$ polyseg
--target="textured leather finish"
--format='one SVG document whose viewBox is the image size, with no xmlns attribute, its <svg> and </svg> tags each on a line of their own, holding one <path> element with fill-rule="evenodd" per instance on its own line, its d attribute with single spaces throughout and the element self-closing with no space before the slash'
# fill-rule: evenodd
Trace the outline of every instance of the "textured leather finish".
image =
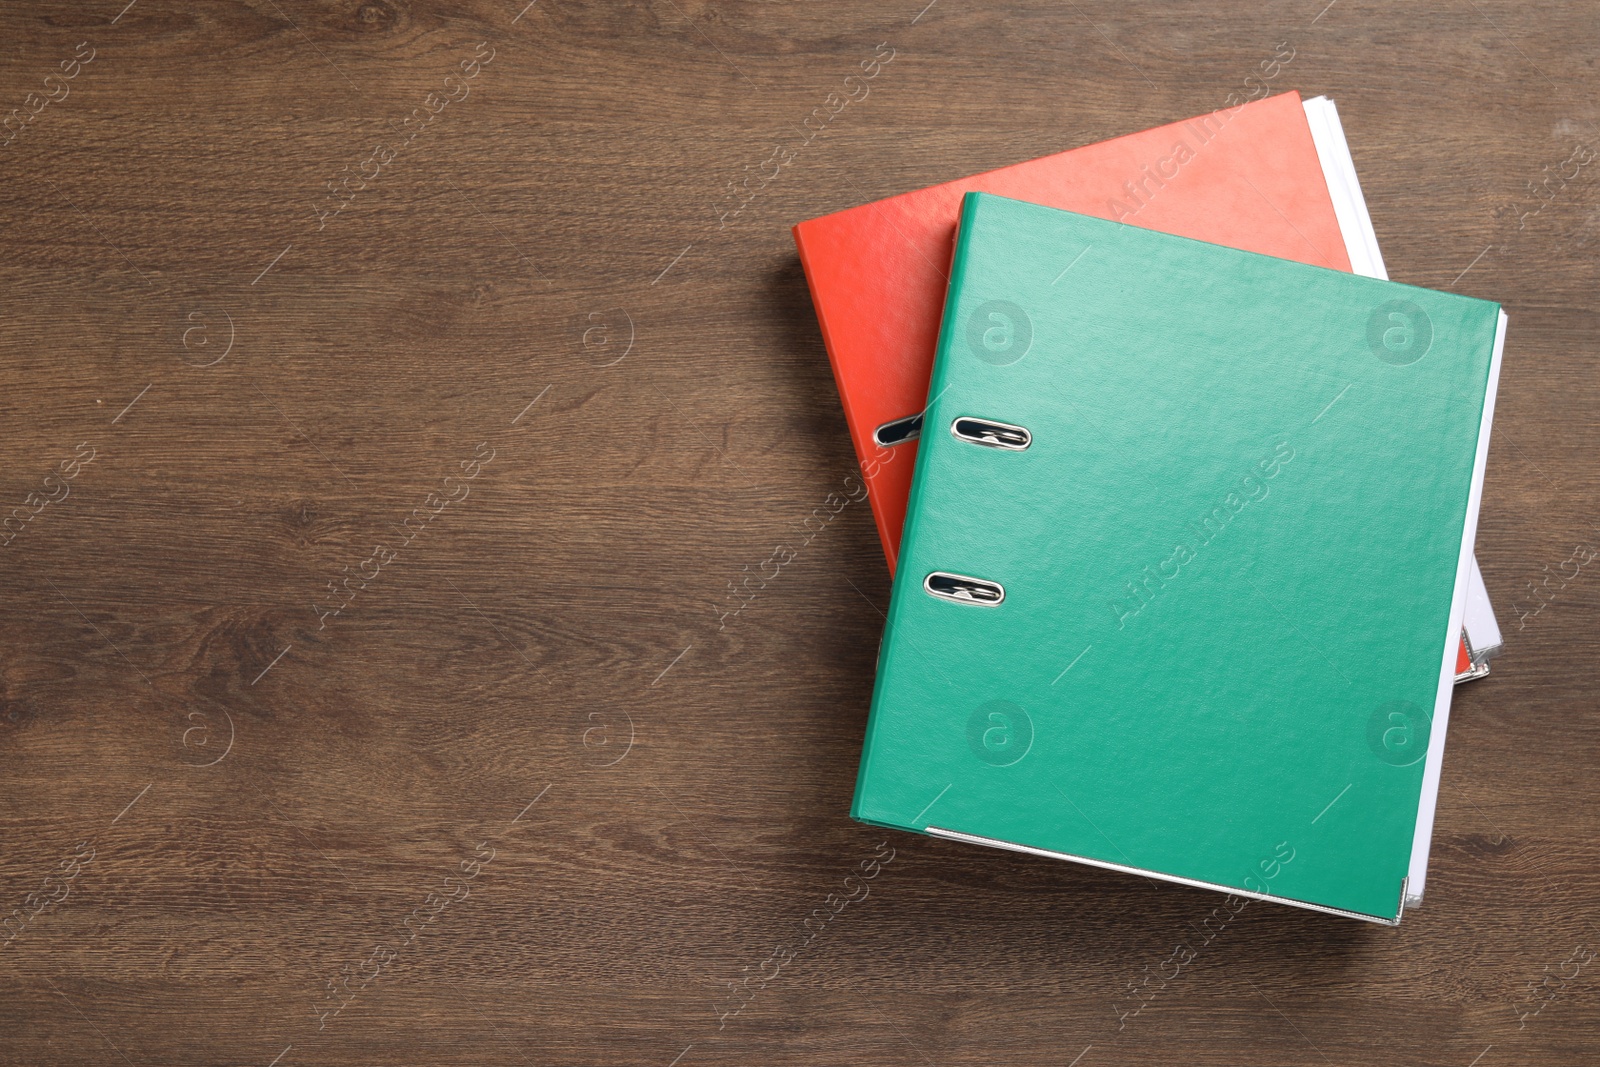
<svg viewBox="0 0 1600 1067">
<path fill-rule="evenodd" d="M 977 193 L 966 198 L 912 497 L 852 815 L 861 820 L 920 831 L 929 826 L 1394 921 L 1413 844 L 1430 714 L 1440 685 L 1499 308 L 1495 305 L 1208 244 Z M 928 596 L 920 581 L 938 570 L 1002 585 L 1004 602 L 981 606 Z M 956 440 L 950 423 L 968 415 L 1028 429 L 1029 447 L 1012 452 Z"/>
</svg>

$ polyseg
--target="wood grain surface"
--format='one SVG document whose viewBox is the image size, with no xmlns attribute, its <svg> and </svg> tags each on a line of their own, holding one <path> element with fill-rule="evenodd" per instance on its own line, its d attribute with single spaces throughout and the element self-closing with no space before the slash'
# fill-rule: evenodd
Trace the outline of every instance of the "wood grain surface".
<svg viewBox="0 0 1600 1067">
<path fill-rule="evenodd" d="M 1596 535 L 1600 209 L 1596 77 L 1600 22 L 1593 2 L 1201 3 L 657 0 L 89 0 L 0 6 L 0 360 L 0 510 L 21 509 L 0 540 L 0 915 L 0 1062 L 8 1064 L 1081 1064 L 1582 1064 L 1600 1059 L 1600 823 L 1594 681 L 1600 584 L 1579 548 Z M 838 506 L 855 463 L 788 226 L 863 201 L 1202 113 L 1261 86 L 1336 98 L 1392 277 L 1502 301 L 1512 317 L 1477 550 L 1508 641 L 1490 676 L 1457 694 L 1426 902 L 1393 931 L 1261 903 L 1219 924 L 1216 894 L 860 826 L 847 818 L 889 580 L 865 505 Z M 801 127 L 883 44 L 894 57 L 816 136 Z M 1260 65 L 1285 43 L 1294 58 L 1264 83 Z M 775 147 L 795 157 L 768 180 Z M 775 544 L 796 554 L 771 576 Z"/>
</svg>

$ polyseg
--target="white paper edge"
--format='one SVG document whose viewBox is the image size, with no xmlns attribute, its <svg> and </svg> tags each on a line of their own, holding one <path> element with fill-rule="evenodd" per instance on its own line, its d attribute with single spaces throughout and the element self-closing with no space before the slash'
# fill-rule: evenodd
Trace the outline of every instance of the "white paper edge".
<svg viewBox="0 0 1600 1067">
<path fill-rule="evenodd" d="M 1461 622 L 1466 610 L 1467 577 L 1475 562 L 1472 551 L 1478 520 L 1502 355 L 1508 319 L 1502 309 L 1498 319 L 1468 502 L 1449 628 L 1445 636 L 1445 652 L 1430 734 L 1409 872 L 1407 906 L 1419 904 L 1423 895 L 1451 700 L 1454 691 L 1455 665 Z"/>
<path fill-rule="evenodd" d="M 1500 650 L 1504 642 L 1502 633 L 1495 618 L 1486 588 L 1477 562 L 1474 557 L 1464 625 L 1467 631 L 1474 656 L 1491 656 Z"/>
<path fill-rule="evenodd" d="M 1354 273 L 1366 277 L 1389 280 L 1375 233 L 1334 102 L 1328 98 L 1319 96 L 1302 102 L 1325 179 L 1332 199 L 1336 217 Z"/>
</svg>

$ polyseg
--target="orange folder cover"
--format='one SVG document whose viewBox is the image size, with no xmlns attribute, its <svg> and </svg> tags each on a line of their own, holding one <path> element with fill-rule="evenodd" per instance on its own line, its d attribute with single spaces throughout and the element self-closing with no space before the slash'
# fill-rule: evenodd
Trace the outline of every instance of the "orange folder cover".
<svg viewBox="0 0 1600 1067">
<path fill-rule="evenodd" d="M 889 198 L 800 223 L 793 230 L 884 550 L 893 572 L 915 465 L 915 439 L 883 448 L 874 432 L 919 415 L 926 403 L 960 204 L 965 192 L 981 191 L 1348 272 L 1351 265 L 1300 95 L 1291 91 L 1222 111 Z"/>
</svg>

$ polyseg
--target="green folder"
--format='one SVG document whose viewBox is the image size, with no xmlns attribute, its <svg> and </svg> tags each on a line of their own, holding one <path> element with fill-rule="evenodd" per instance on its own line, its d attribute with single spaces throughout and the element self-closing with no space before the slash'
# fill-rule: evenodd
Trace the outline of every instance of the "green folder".
<svg viewBox="0 0 1600 1067">
<path fill-rule="evenodd" d="M 1398 924 L 1416 848 L 1425 859 L 1433 809 L 1423 772 L 1438 772 L 1504 324 L 1498 305 L 1267 257 L 980 193 L 965 198 L 909 512 L 852 811 L 860 821 L 1039 854 L 1377 921 Z"/>
</svg>

